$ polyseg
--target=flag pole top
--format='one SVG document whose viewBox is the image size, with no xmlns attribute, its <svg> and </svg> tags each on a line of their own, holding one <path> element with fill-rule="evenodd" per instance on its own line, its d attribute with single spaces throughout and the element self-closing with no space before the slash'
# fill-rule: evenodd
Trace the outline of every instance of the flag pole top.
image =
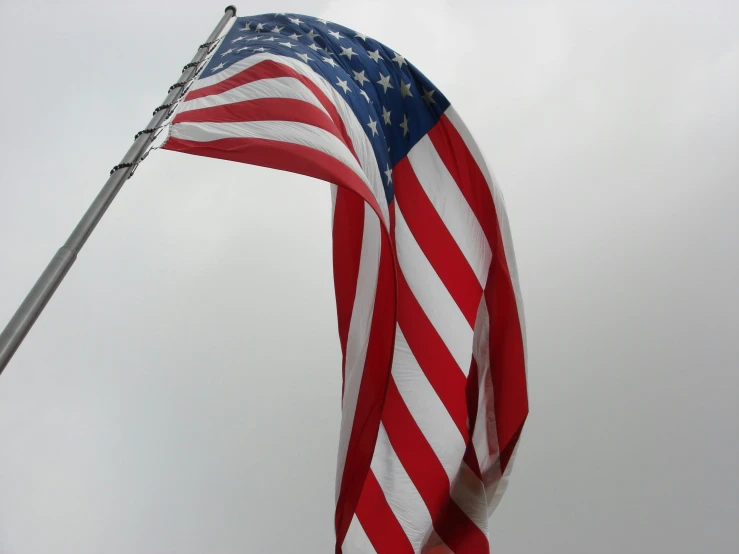
<svg viewBox="0 0 739 554">
<path fill-rule="evenodd" d="M 230 5 L 225 8 L 225 12 L 231 11 L 232 13 L 232 17 L 234 17 L 236 15 L 237 11 L 236 7 L 232 5 Z"/>
</svg>

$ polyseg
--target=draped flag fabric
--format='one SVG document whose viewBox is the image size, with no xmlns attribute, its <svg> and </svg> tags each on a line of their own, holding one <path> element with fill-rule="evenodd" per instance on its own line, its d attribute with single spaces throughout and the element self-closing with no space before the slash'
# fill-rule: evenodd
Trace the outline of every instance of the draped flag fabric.
<svg viewBox="0 0 739 554">
<path fill-rule="evenodd" d="M 441 92 L 403 56 L 366 35 L 322 19 L 291 13 L 238 18 L 178 107 L 164 149 L 270 167 L 311 176 L 331 183 L 333 210 L 333 260 L 338 329 L 343 358 L 342 417 L 337 461 L 335 526 L 337 554 L 477 553 L 490 553 L 488 520 L 504 489 L 519 436 L 528 412 L 523 312 L 510 233 L 503 198 L 466 126 Z"/>
</svg>

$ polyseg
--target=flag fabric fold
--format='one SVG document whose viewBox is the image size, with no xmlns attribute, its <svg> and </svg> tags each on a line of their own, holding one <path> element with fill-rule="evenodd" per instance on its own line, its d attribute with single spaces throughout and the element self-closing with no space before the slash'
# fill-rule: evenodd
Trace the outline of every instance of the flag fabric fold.
<svg viewBox="0 0 739 554">
<path fill-rule="evenodd" d="M 523 311 L 512 242 L 502 195 L 467 127 L 442 93 L 403 56 L 366 35 L 320 18 L 291 14 L 270 14 L 238 18 L 176 111 L 164 149 L 264 166 L 306 175 L 331 182 L 334 280 L 343 379 L 341 424 L 337 459 L 335 529 L 337 554 L 429 553 L 486 554 L 490 551 L 488 519 L 503 492 L 528 409 Z"/>
</svg>

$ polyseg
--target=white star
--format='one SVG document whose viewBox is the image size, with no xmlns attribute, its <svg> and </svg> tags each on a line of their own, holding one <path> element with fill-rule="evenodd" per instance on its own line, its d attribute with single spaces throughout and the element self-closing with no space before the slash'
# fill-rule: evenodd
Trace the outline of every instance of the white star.
<svg viewBox="0 0 739 554">
<path fill-rule="evenodd" d="M 324 19 L 318 18 L 316 18 L 316 20 L 324 24 L 325 25 L 329 24 L 328 23 L 328 21 Z"/>
<path fill-rule="evenodd" d="M 296 25 L 301 25 L 299 24 L 304 23 L 298 18 L 288 18 L 292 23 Z"/>
<path fill-rule="evenodd" d="M 279 43 L 279 45 L 281 45 L 291 49 L 293 46 L 293 44 L 288 42 Z"/>
<path fill-rule="evenodd" d="M 355 36 L 355 38 L 361 38 L 361 39 L 366 41 L 367 37 L 365 34 L 361 33 L 356 33 Z"/>
<path fill-rule="evenodd" d="M 246 50 L 250 48 L 249 46 L 245 46 L 247 47 L 238 48 L 240 49 L 236 50 L 237 53 L 241 51 Z"/>
<path fill-rule="evenodd" d="M 371 59 L 373 59 L 377 64 L 381 58 L 380 56 L 379 49 L 378 49 L 373 52 L 368 50 L 368 54 Z"/>
<path fill-rule="evenodd" d="M 345 38 L 337 31 L 329 31 L 328 35 L 329 34 L 335 37 L 337 40 L 341 38 Z"/>
<path fill-rule="evenodd" d="M 321 58 L 332 67 L 336 67 L 337 65 L 335 61 L 331 58 L 330 57 L 328 58 Z"/>
<path fill-rule="evenodd" d="M 254 49 L 255 52 L 264 52 L 267 50 L 263 47 L 259 47 Z"/>
<path fill-rule="evenodd" d="M 351 61 L 351 57 L 358 54 L 353 52 L 352 48 L 351 47 L 347 48 L 342 47 L 342 51 L 340 54 L 341 56 L 345 56 L 349 58 Z"/>
<path fill-rule="evenodd" d="M 249 21 L 248 23 L 247 21 L 244 26 L 241 30 L 244 31 L 249 31 L 251 30 Z"/>
<path fill-rule="evenodd" d="M 309 48 L 313 49 L 315 51 L 319 51 L 321 50 L 319 46 L 318 46 L 314 43 L 313 43 L 309 45 Z"/>
<path fill-rule="evenodd" d="M 390 88 L 394 88 L 392 84 L 390 82 L 390 75 L 386 76 L 384 76 L 380 71 L 380 80 L 376 82 L 379 84 L 384 88 L 384 92 L 387 93 L 387 89 Z"/>
<path fill-rule="evenodd" d="M 264 27 L 262 23 L 258 23 L 255 29 L 257 31 L 261 31 L 265 28 Z"/>
<path fill-rule="evenodd" d="M 227 55 L 233 52 L 234 51 L 233 49 L 229 49 L 221 54 L 222 57 Z"/>
<path fill-rule="evenodd" d="M 400 126 L 403 130 L 403 136 L 407 135 L 409 131 L 408 126 L 408 121 L 407 114 L 404 114 L 404 119 Z"/>
<path fill-rule="evenodd" d="M 403 82 L 401 78 L 401 94 L 402 98 L 409 96 L 413 97 L 413 95 L 410 89 L 411 85 L 404 82 Z"/>
<path fill-rule="evenodd" d="M 396 61 L 401 69 L 403 64 L 407 64 L 405 58 L 396 52 L 394 52 L 395 56 L 392 61 Z"/>
<path fill-rule="evenodd" d="M 383 105 L 383 112 L 382 117 L 383 115 L 384 122 L 387 126 L 391 124 L 391 120 L 390 115 L 391 117 L 391 111 L 388 111 Z"/>
<path fill-rule="evenodd" d="M 308 63 L 309 60 L 312 61 L 314 60 L 311 58 L 309 58 L 308 54 L 300 53 L 296 53 L 296 55 L 300 58 L 306 63 Z"/>
<path fill-rule="evenodd" d="M 364 90 L 360 90 L 360 94 L 366 99 L 368 103 L 371 103 L 371 101 L 369 97 L 365 91 Z"/>
<path fill-rule="evenodd" d="M 434 94 L 435 90 L 433 89 L 429 91 L 424 88 L 423 92 L 424 90 L 423 99 L 428 106 L 429 106 L 436 103 L 432 96 Z"/>
<path fill-rule="evenodd" d="M 390 185 L 392 182 L 392 170 L 389 165 L 389 164 L 390 163 L 386 164 L 387 169 L 384 172 L 386 176 L 387 180 L 387 184 Z"/>
<path fill-rule="evenodd" d="M 271 31 L 271 32 L 280 33 L 281 31 L 284 27 L 280 27 L 276 25 L 275 26 Z"/>
<path fill-rule="evenodd" d="M 298 40 L 301 35 L 297 35 L 297 33 L 294 33 L 288 37 L 294 40 Z"/>
<path fill-rule="evenodd" d="M 374 136 L 378 134 L 378 132 L 376 128 L 377 124 L 377 121 L 373 121 L 371 117 L 370 115 L 368 124 L 365 124 L 370 128 L 372 132 L 372 136 Z"/>
<path fill-rule="evenodd" d="M 236 43 L 234 42 L 240 41 L 246 39 L 246 37 L 244 36 L 240 36 L 235 39 L 230 42 L 232 43 Z"/>
<path fill-rule="evenodd" d="M 341 80 L 337 75 L 337 85 L 341 87 L 344 91 L 346 95 L 350 90 L 348 86 L 347 81 L 343 80 Z"/>
<path fill-rule="evenodd" d="M 247 42 L 251 41 L 260 40 L 260 37 L 256 36 L 257 37 L 253 37 L 246 39 Z"/>
<path fill-rule="evenodd" d="M 312 28 L 308 33 L 308 35 L 312 40 L 316 38 L 315 37 L 319 36 L 317 33 L 316 34 Z"/>
<path fill-rule="evenodd" d="M 223 68 L 225 65 L 224 63 L 220 63 L 219 65 L 211 69 L 211 72 L 214 72 L 218 70 Z"/>
<path fill-rule="evenodd" d="M 268 38 L 261 39 L 264 41 L 271 42 L 272 42 L 279 39 L 275 38 L 277 37 L 271 36 Z"/>
<path fill-rule="evenodd" d="M 369 80 L 365 75 L 365 70 L 360 71 L 362 72 L 353 71 L 354 75 L 353 79 L 359 82 L 360 86 L 363 86 L 364 82 L 369 82 Z"/>
</svg>

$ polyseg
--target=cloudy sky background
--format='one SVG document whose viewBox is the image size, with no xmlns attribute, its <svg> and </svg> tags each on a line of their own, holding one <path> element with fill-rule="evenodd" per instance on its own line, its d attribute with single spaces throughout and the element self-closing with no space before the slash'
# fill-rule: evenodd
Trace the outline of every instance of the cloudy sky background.
<svg viewBox="0 0 739 554">
<path fill-rule="evenodd" d="M 731 553 L 739 551 L 739 216 L 739 4 L 730 0 L 549 2 L 405 0 L 351 1 L 251 1 L 238 4 L 239 15 L 284 11 L 320 16 L 365 32 L 407 56 L 445 93 L 471 128 L 504 190 L 516 248 L 528 328 L 531 411 L 508 492 L 492 519 L 494 552 L 502 554 Z M 151 155 L 120 193 L 49 305 L 0 379 L 0 554 L 331 552 L 333 489 L 340 409 L 340 358 L 332 285 L 329 188 L 325 183 L 272 170 L 160 151 Z M 3 327 L 164 95 L 223 12 L 226 1 L 160 0 L 109 2 L 0 0 L 0 43 L 4 76 L 0 94 L 0 320 Z"/>
</svg>

